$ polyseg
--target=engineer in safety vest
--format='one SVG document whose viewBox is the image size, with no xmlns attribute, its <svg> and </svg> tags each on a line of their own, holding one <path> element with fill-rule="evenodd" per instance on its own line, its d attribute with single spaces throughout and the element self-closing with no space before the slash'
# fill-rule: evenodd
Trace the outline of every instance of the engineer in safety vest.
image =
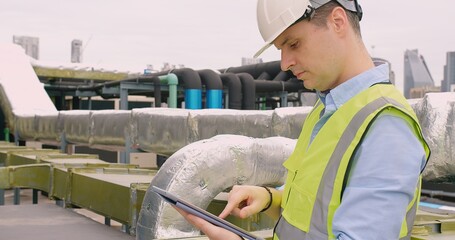
<svg viewBox="0 0 455 240">
<path fill-rule="evenodd" d="M 274 229 L 274 239 L 290 240 L 305 239 L 350 239 L 369 240 L 410 239 L 411 232 L 420 194 L 421 174 L 430 155 L 430 150 L 422 135 L 421 129 L 415 114 L 403 96 L 390 82 L 388 64 L 375 66 L 362 40 L 359 23 L 362 17 L 362 10 L 356 0 L 259 0 L 257 8 L 258 27 L 266 43 L 256 56 L 272 45 L 281 51 L 281 70 L 290 70 L 307 88 L 316 90 L 319 99 L 303 124 L 303 128 L 294 151 L 284 164 L 288 171 L 284 189 L 267 188 L 259 186 L 234 186 L 228 197 L 228 203 L 220 217 L 224 218 L 230 214 L 244 218 L 263 211 L 278 221 Z M 195 216 L 180 211 L 186 219 L 201 230 L 211 239 L 242 239 L 233 233 L 217 227 Z"/>
</svg>

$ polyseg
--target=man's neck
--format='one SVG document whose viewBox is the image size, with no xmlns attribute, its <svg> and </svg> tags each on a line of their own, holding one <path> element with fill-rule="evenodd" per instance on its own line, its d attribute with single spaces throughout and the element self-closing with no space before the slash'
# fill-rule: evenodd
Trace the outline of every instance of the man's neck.
<svg viewBox="0 0 455 240">
<path fill-rule="evenodd" d="M 374 68 L 374 64 L 371 58 L 362 41 L 360 39 L 358 42 L 351 44 L 350 49 L 346 56 L 345 63 L 346 63 L 345 67 L 345 71 L 342 77 L 344 80 L 343 82 L 348 80 L 372 68 Z"/>
</svg>

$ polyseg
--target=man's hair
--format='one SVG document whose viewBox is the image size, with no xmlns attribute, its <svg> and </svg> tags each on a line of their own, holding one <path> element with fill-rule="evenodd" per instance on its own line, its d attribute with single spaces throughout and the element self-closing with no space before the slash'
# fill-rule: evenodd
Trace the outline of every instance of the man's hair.
<svg viewBox="0 0 455 240">
<path fill-rule="evenodd" d="M 322 6 L 315 10 L 314 16 L 309 21 L 317 26 L 323 27 L 327 27 L 327 18 L 331 12 L 332 12 L 335 7 L 342 7 L 338 2 L 334 1 L 330 1 Z M 361 33 L 359 21 L 359 18 L 356 13 L 345 9 L 348 19 L 355 33 L 360 37 L 361 37 Z"/>
</svg>

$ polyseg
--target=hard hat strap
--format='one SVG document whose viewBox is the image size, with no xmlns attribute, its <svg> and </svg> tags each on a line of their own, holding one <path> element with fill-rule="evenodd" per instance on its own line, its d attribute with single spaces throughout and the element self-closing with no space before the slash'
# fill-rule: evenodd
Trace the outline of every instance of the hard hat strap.
<svg viewBox="0 0 455 240">
<path fill-rule="evenodd" d="M 359 5 L 357 0 L 354 0 L 356 10 L 356 14 L 358 17 L 360 22 L 360 20 L 361 20 L 363 16 L 363 12 L 361 6 Z"/>
<path fill-rule="evenodd" d="M 310 5 L 308 5 L 307 8 L 302 16 L 298 19 L 292 24 L 289 26 L 292 26 L 301 21 L 307 19 L 311 20 L 313 17 L 315 13 L 316 8 L 315 8 Z"/>
</svg>

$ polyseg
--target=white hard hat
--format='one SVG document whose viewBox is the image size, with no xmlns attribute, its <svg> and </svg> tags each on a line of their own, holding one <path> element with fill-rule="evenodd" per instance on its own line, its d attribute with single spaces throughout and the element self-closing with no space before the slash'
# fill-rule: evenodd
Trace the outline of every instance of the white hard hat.
<svg viewBox="0 0 455 240">
<path fill-rule="evenodd" d="M 257 21 L 259 30 L 266 44 L 253 56 L 256 58 L 271 45 L 274 40 L 291 25 L 301 18 L 306 18 L 312 15 L 315 9 L 316 9 L 332 0 L 258 0 L 257 9 Z M 357 3 L 357 0 L 335 0 L 339 3 L 346 9 L 357 13 L 361 20 L 362 12 L 360 7 Z"/>
</svg>

